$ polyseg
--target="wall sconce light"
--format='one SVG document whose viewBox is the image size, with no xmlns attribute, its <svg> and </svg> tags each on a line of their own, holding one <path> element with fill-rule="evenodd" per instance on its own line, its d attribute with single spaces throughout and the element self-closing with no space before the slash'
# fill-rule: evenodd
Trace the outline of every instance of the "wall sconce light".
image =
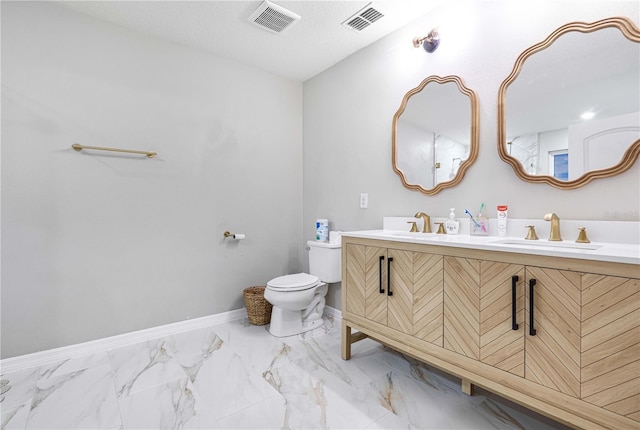
<svg viewBox="0 0 640 430">
<path fill-rule="evenodd" d="M 418 49 L 422 44 L 422 46 L 426 52 L 431 53 L 435 51 L 439 45 L 440 37 L 438 32 L 436 29 L 432 29 L 426 37 L 417 37 L 413 39 L 413 46 Z"/>
</svg>

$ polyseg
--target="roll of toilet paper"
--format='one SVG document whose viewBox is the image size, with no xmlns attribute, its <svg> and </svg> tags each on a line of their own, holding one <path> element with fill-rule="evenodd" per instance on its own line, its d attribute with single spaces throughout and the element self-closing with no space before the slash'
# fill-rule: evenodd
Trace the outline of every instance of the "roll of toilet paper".
<svg viewBox="0 0 640 430">
<path fill-rule="evenodd" d="M 245 234 L 234 234 L 233 237 L 234 239 L 238 240 L 245 239 Z"/>
</svg>

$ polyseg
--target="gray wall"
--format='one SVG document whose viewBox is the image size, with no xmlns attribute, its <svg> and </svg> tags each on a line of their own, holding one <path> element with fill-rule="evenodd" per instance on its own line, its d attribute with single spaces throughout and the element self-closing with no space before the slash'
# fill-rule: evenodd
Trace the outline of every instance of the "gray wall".
<svg viewBox="0 0 640 430">
<path fill-rule="evenodd" d="M 640 170 L 637 162 L 631 170 L 617 177 L 597 180 L 577 190 L 559 190 L 544 184 L 529 184 L 517 178 L 509 165 L 499 159 L 496 147 L 497 135 L 497 97 L 500 84 L 509 75 L 518 56 L 530 46 L 543 40 L 558 27 L 572 21 L 593 21 L 614 16 L 626 16 L 638 23 L 640 19 L 640 3 L 611 1 L 504 1 L 446 2 L 443 6 L 304 83 L 304 194 L 303 237 L 313 237 L 313 222 L 318 217 L 330 219 L 330 230 L 357 230 L 381 228 L 383 216 L 411 216 L 421 210 L 433 216 L 447 217 L 450 207 L 455 207 L 459 216 L 465 207 L 474 212 L 484 202 L 492 218 L 497 204 L 509 205 L 509 218 L 542 218 L 543 214 L 554 211 L 563 219 L 618 220 L 640 220 Z M 480 103 L 480 155 L 459 186 L 430 197 L 404 188 L 391 166 L 391 132 L 392 118 L 405 94 L 429 75 L 458 75 L 477 93 Z M 417 36 L 425 36 L 433 27 L 439 27 L 442 39 L 439 49 L 431 55 L 412 47 L 411 40 Z M 330 289 L 328 303 L 340 308 L 340 289 L 337 283 Z M 369 209 L 358 209 L 359 193 L 369 193 Z"/>
<path fill-rule="evenodd" d="M 243 289 L 300 269 L 302 253 L 302 85 L 188 48 L 151 38 L 71 12 L 53 3 L 2 2 L 2 358 L 9 357 L 241 308 Z M 74 141 L 87 145 L 157 150 L 157 159 L 72 151 Z M 224 230 L 247 234 L 242 242 L 222 241 Z"/>
<path fill-rule="evenodd" d="M 9 357 L 240 308 L 242 289 L 279 275 L 307 269 L 305 241 L 314 237 L 313 220 L 328 217 L 334 230 L 379 229 L 383 215 L 411 215 L 420 209 L 435 216 L 447 216 L 448 209 L 509 204 L 509 217 L 534 218 L 553 210 L 563 218 L 639 220 L 639 168 L 570 192 L 523 182 L 496 156 L 497 90 L 520 53 L 566 22 L 624 15 L 639 21 L 638 2 L 478 1 L 442 7 L 308 81 L 303 86 L 223 59 L 144 36 L 69 11 L 52 3 L 2 2 L 2 259 L 1 290 L 2 358 Z M 405 189 L 391 168 L 391 120 L 404 94 L 427 76 L 457 74 L 480 96 L 481 142 L 479 157 L 460 186 L 430 197 Z M 73 143 L 156 150 L 157 160 L 73 152 L 69 146 Z M 429 56 L 411 46 L 411 39 L 440 25 L 443 41 L 437 52 Z M 232 244 L 221 239 L 225 229 L 247 234 L 246 240 Z M 339 283 L 330 289 L 329 304 L 340 308 Z M 359 193 L 369 192 L 369 209 L 358 209 Z"/>
</svg>

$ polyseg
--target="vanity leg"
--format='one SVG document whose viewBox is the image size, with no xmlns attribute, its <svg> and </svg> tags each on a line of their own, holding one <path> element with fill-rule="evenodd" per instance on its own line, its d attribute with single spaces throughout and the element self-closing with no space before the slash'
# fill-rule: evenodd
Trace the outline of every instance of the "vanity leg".
<svg viewBox="0 0 640 430">
<path fill-rule="evenodd" d="M 351 346 L 352 342 L 351 337 L 351 327 L 347 325 L 346 321 L 342 320 L 341 339 L 341 356 L 343 360 L 350 360 L 351 356 Z"/>
<path fill-rule="evenodd" d="M 470 396 L 474 395 L 473 394 L 473 385 L 470 380 L 462 379 L 461 382 L 461 386 L 462 392 Z"/>
</svg>

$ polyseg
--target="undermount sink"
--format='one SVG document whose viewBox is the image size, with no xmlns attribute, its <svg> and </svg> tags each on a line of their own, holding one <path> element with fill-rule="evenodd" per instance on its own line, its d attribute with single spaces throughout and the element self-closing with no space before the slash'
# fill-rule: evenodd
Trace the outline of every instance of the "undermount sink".
<svg viewBox="0 0 640 430">
<path fill-rule="evenodd" d="M 410 239 L 429 240 L 442 240 L 447 236 L 440 234 L 433 233 L 411 232 L 396 232 L 388 234 L 393 237 Z"/>
<path fill-rule="evenodd" d="M 389 231 L 385 231 L 379 234 L 388 238 L 407 239 L 419 240 L 427 243 L 432 242 L 448 242 L 454 244 L 471 240 L 477 243 L 482 243 L 494 245 L 504 245 L 522 248 L 537 249 L 577 251 L 595 251 L 603 247 L 603 245 L 587 243 L 578 243 L 571 241 L 526 240 L 526 239 L 511 238 L 493 239 L 488 236 L 477 236 L 455 235 L 415 232 Z"/>
<path fill-rule="evenodd" d="M 410 232 L 391 232 L 393 233 L 388 233 L 392 236 L 402 237 L 413 238 L 423 238 L 430 237 L 435 234 L 433 233 L 432 233 Z"/>
<path fill-rule="evenodd" d="M 415 232 L 390 232 L 383 234 L 388 237 L 392 237 L 404 239 L 415 239 L 424 241 L 429 242 L 433 241 L 438 242 L 458 242 L 464 240 L 462 235 L 456 235 L 438 234 L 434 232 L 429 233 Z"/>
<path fill-rule="evenodd" d="M 599 250 L 603 245 L 596 245 L 588 243 L 563 242 L 547 241 L 542 241 L 519 239 L 501 239 L 490 242 L 494 244 L 527 246 L 536 247 L 549 247 L 559 249 L 586 250 Z"/>
</svg>

